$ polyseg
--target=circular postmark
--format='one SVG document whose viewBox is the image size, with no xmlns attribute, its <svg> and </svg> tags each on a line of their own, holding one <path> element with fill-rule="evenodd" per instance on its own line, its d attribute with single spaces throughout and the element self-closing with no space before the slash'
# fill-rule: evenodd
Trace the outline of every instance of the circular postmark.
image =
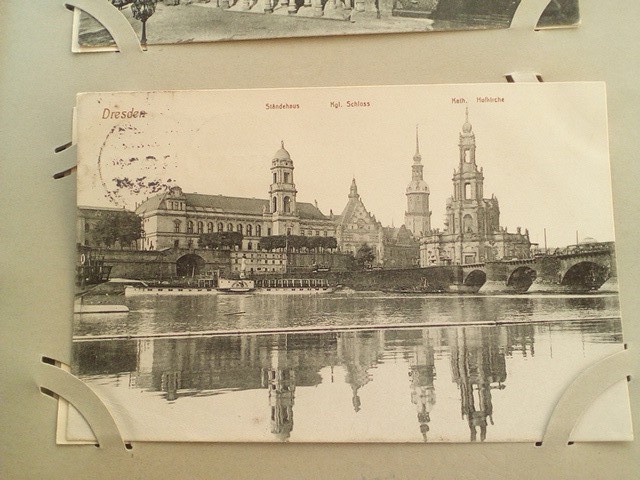
<svg viewBox="0 0 640 480">
<path fill-rule="evenodd" d="M 117 124 L 112 127 L 107 134 L 99 150 L 98 161 L 98 174 L 105 195 L 111 203 L 118 207 L 133 209 L 136 204 L 155 194 L 165 191 L 176 185 L 177 165 L 177 159 L 168 137 L 161 132 L 148 132 L 130 124 Z"/>
</svg>

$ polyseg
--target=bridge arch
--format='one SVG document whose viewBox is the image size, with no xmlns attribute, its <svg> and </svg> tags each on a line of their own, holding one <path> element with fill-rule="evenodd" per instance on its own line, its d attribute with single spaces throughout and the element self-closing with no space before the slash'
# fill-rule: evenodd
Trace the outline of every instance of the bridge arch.
<svg viewBox="0 0 640 480">
<path fill-rule="evenodd" d="M 194 254 L 186 254 L 177 259 L 176 264 L 176 276 L 193 276 L 198 275 L 204 271 L 206 263 L 204 259 L 198 255 Z"/>
<path fill-rule="evenodd" d="M 464 279 L 463 285 L 468 286 L 475 286 L 479 288 L 485 283 L 487 279 L 487 275 L 484 271 L 479 269 L 475 269 L 468 273 Z"/>
<path fill-rule="evenodd" d="M 596 290 L 602 286 L 611 276 L 610 268 L 608 266 L 596 263 L 592 261 L 585 260 L 572 265 L 561 278 L 560 283 L 563 286 L 569 287 L 573 290 L 578 290 L 589 291 Z"/>
<path fill-rule="evenodd" d="M 527 291 L 535 280 L 537 276 L 537 271 L 526 265 L 522 265 L 513 270 L 508 277 L 507 282 L 507 286 L 520 293 Z"/>
</svg>

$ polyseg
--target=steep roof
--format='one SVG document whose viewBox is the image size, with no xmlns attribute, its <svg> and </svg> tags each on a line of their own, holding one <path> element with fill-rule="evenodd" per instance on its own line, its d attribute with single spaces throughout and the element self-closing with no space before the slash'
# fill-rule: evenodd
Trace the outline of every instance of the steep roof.
<svg viewBox="0 0 640 480">
<path fill-rule="evenodd" d="M 318 220 L 326 220 L 329 218 L 323 214 L 316 206 L 310 203 L 296 202 L 297 207 L 299 215 L 301 219 Z"/>
<path fill-rule="evenodd" d="M 161 193 L 151 197 L 146 200 L 139 205 L 136 209 L 135 213 L 139 215 L 147 212 L 157 210 L 167 194 L 167 192 Z"/>
<path fill-rule="evenodd" d="M 184 196 L 186 200 L 187 210 L 242 214 L 261 215 L 265 209 L 269 211 L 269 200 L 263 199 L 192 193 L 185 193 Z M 296 202 L 298 213 L 301 219 L 318 220 L 327 220 L 328 218 L 316 207 L 312 203 Z M 148 199 L 140 205 L 136 211 L 139 214 L 150 211 L 157 210 L 167 194 L 162 193 Z"/>
<path fill-rule="evenodd" d="M 269 201 L 264 199 L 225 196 L 221 195 L 211 195 L 192 193 L 185 193 L 187 209 L 203 209 L 231 213 L 254 214 L 263 214 L 263 208 L 269 210 Z"/>
</svg>

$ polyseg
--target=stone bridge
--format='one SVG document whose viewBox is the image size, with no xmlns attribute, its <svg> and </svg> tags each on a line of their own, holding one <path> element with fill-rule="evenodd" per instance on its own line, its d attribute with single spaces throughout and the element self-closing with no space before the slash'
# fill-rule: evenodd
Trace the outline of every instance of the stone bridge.
<svg viewBox="0 0 640 480">
<path fill-rule="evenodd" d="M 585 248 L 570 248 L 551 254 L 537 255 L 533 258 L 490 262 L 479 264 L 462 265 L 462 278 L 461 289 L 475 290 L 479 288 L 481 292 L 509 292 L 513 293 L 532 292 L 584 292 L 598 290 L 606 283 L 615 283 L 617 276 L 615 253 L 615 246 L 611 243 Z"/>
</svg>

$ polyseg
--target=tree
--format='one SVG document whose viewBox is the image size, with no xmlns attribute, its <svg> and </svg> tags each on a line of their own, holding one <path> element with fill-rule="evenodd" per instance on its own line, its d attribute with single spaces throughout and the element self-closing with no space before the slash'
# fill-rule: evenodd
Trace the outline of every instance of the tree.
<svg viewBox="0 0 640 480">
<path fill-rule="evenodd" d="M 142 22 L 142 29 L 141 44 L 146 46 L 147 41 L 146 34 L 146 22 L 155 12 L 157 0 L 133 0 L 131 8 L 132 13 L 134 18 Z"/>
<path fill-rule="evenodd" d="M 271 236 L 261 237 L 259 243 L 260 249 L 264 250 L 269 251 L 286 248 L 287 244 L 287 236 L 281 235 Z"/>
<path fill-rule="evenodd" d="M 142 221 L 135 213 L 123 210 L 121 211 L 115 211 L 103 212 L 90 233 L 90 242 L 97 245 L 103 245 L 110 248 L 119 242 L 121 248 L 128 247 L 142 236 Z"/>
<path fill-rule="evenodd" d="M 215 250 L 242 248 L 243 234 L 239 232 L 217 232 L 211 233 L 201 234 L 198 240 L 198 245 L 202 248 L 207 248 Z"/>
<path fill-rule="evenodd" d="M 356 253 L 355 257 L 356 265 L 361 268 L 364 268 L 371 265 L 375 259 L 375 255 L 373 251 L 372 247 L 365 243 L 359 247 Z"/>
<path fill-rule="evenodd" d="M 335 237 L 325 237 L 324 248 L 331 250 L 335 250 L 336 249 L 338 245 L 337 240 Z"/>
</svg>

